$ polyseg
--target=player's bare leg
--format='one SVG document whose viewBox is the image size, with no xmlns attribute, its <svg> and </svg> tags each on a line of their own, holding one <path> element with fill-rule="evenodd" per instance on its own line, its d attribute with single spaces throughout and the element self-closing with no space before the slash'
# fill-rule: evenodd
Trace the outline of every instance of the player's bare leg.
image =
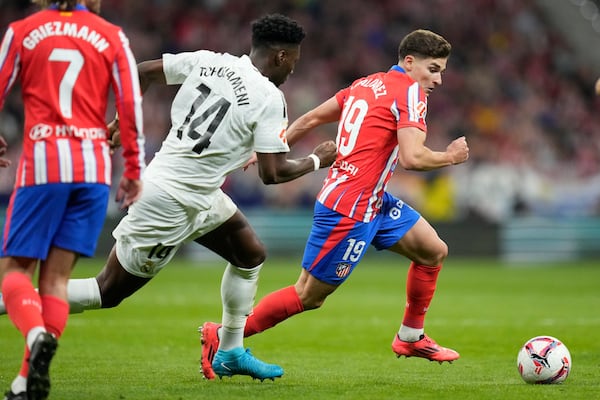
<svg viewBox="0 0 600 400">
<path fill-rule="evenodd" d="M 116 247 L 113 246 L 106 263 L 102 270 L 97 274 L 96 279 L 99 287 L 101 298 L 101 308 L 112 308 L 118 306 L 122 301 L 136 292 L 151 280 L 151 278 L 144 278 L 136 276 L 128 272 L 123 268 L 116 255 Z"/>
</svg>

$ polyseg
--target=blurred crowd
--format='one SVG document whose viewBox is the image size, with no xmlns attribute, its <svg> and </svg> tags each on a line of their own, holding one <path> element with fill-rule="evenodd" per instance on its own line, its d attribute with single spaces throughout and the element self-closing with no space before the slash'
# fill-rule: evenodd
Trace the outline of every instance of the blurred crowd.
<svg viewBox="0 0 600 400">
<path fill-rule="evenodd" d="M 279 12 L 299 20 L 307 32 L 300 60 L 293 74 L 281 88 L 286 93 L 291 121 L 357 78 L 376 71 L 386 70 L 397 61 L 397 47 L 401 38 L 413 29 L 426 28 L 441 34 L 452 43 L 453 49 L 442 84 L 429 98 L 427 145 L 435 150 L 442 150 L 454 138 L 465 134 L 471 149 L 471 157 L 466 164 L 426 173 L 397 170 L 388 189 L 408 202 L 433 221 L 475 218 L 496 222 L 519 215 L 562 216 L 591 216 L 600 214 L 600 101 L 595 97 L 593 87 L 599 71 L 581 62 L 560 32 L 549 25 L 533 0 L 435 0 L 419 1 L 397 0 L 246 0 L 152 0 L 140 1 L 102 0 L 102 16 L 124 28 L 138 62 L 160 57 L 162 53 L 207 49 L 240 55 L 248 52 L 250 45 L 250 22 L 262 14 Z M 254 168 L 232 174 L 224 188 L 243 208 L 264 206 L 286 208 L 311 207 L 325 175 L 324 170 L 283 185 L 263 186 Z M 145 126 L 148 160 L 157 151 L 170 126 L 169 107 L 176 88 L 153 87 L 144 96 Z M 19 91 L 13 90 L 0 116 L 0 131 L 10 142 L 10 157 L 16 161 L 20 152 L 22 109 Z M 8 23 L 35 11 L 28 1 L 0 1 L 0 29 L 4 32 Z M 336 128 L 333 124 L 318 131 L 292 149 L 293 154 L 305 154 L 321 141 L 335 135 Z M 0 171 L 0 193 L 6 200 L 14 181 L 14 168 Z M 599 38 L 590 38 L 590 51 L 594 51 Z M 116 157 L 116 175 L 120 167 Z"/>
</svg>

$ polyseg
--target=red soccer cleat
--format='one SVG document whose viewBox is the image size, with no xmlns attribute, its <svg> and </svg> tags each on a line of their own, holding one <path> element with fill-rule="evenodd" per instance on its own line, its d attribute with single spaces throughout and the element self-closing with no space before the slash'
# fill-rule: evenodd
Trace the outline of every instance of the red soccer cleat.
<svg viewBox="0 0 600 400">
<path fill-rule="evenodd" d="M 419 357 L 427 359 L 431 361 L 438 361 L 440 364 L 445 361 L 450 363 L 460 357 L 459 353 L 453 350 L 439 346 L 435 341 L 426 335 L 423 335 L 421 339 L 415 342 L 409 342 L 403 341 L 396 335 L 392 344 L 392 349 L 398 357 L 404 356 L 407 357 Z"/>
<path fill-rule="evenodd" d="M 205 379 L 212 380 L 216 377 L 212 367 L 212 363 L 219 346 L 218 330 L 221 326 L 221 324 L 210 322 L 205 322 L 199 329 L 201 336 L 202 351 L 201 354 L 201 371 Z"/>
</svg>

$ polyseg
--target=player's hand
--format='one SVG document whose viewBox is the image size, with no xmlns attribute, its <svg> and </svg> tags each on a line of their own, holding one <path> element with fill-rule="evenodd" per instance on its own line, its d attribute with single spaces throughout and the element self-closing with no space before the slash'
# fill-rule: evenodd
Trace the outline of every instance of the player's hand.
<svg viewBox="0 0 600 400">
<path fill-rule="evenodd" d="M 0 167 L 7 167 L 11 165 L 11 161 L 10 160 L 3 157 L 2 156 L 7 153 L 6 152 L 8 147 L 8 145 L 5 139 L 1 136 L 0 137 Z"/>
<path fill-rule="evenodd" d="M 450 156 L 453 165 L 463 163 L 468 159 L 469 155 L 469 150 L 465 136 L 463 136 L 456 139 L 450 143 L 447 147 L 446 151 Z"/>
<path fill-rule="evenodd" d="M 252 165 L 256 164 L 258 161 L 257 156 L 255 152 L 254 151 L 251 157 L 246 163 L 243 167 L 244 172 L 245 171 Z"/>
<path fill-rule="evenodd" d="M 312 152 L 319 157 L 320 161 L 320 168 L 328 167 L 334 162 L 337 156 L 337 148 L 335 142 L 331 140 L 328 140 L 318 145 Z"/>
<path fill-rule="evenodd" d="M 596 95 L 600 95 L 600 78 L 598 78 L 595 84 L 595 91 Z"/>
<path fill-rule="evenodd" d="M 111 155 L 117 149 L 121 146 L 120 132 L 119 125 L 119 120 L 117 119 L 112 120 L 107 126 L 109 135 L 108 139 L 108 143 L 110 147 Z"/>
<path fill-rule="evenodd" d="M 125 209 L 135 202 L 141 197 L 143 184 L 141 180 L 135 180 L 127 178 L 123 176 L 120 181 L 116 197 L 117 202 L 121 203 L 120 209 Z"/>
</svg>

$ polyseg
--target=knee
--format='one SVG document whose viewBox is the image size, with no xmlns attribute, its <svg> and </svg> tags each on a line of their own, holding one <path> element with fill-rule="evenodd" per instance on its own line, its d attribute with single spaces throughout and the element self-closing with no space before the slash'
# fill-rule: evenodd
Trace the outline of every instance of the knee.
<svg viewBox="0 0 600 400">
<path fill-rule="evenodd" d="M 445 242 L 440 239 L 439 244 L 439 249 L 436 256 L 437 260 L 436 264 L 433 265 L 441 265 L 448 255 L 448 246 Z"/>
<path fill-rule="evenodd" d="M 257 242 L 245 249 L 239 257 L 235 265 L 241 268 L 249 269 L 257 266 L 263 263 L 266 259 L 266 251 L 265 247 L 262 243 L 257 241 Z"/>
<path fill-rule="evenodd" d="M 418 263 L 424 265 L 436 266 L 442 264 L 446 258 L 448 254 L 448 247 L 446 243 L 439 238 L 434 245 L 428 251 L 423 253 L 417 260 L 412 260 Z"/>
</svg>

